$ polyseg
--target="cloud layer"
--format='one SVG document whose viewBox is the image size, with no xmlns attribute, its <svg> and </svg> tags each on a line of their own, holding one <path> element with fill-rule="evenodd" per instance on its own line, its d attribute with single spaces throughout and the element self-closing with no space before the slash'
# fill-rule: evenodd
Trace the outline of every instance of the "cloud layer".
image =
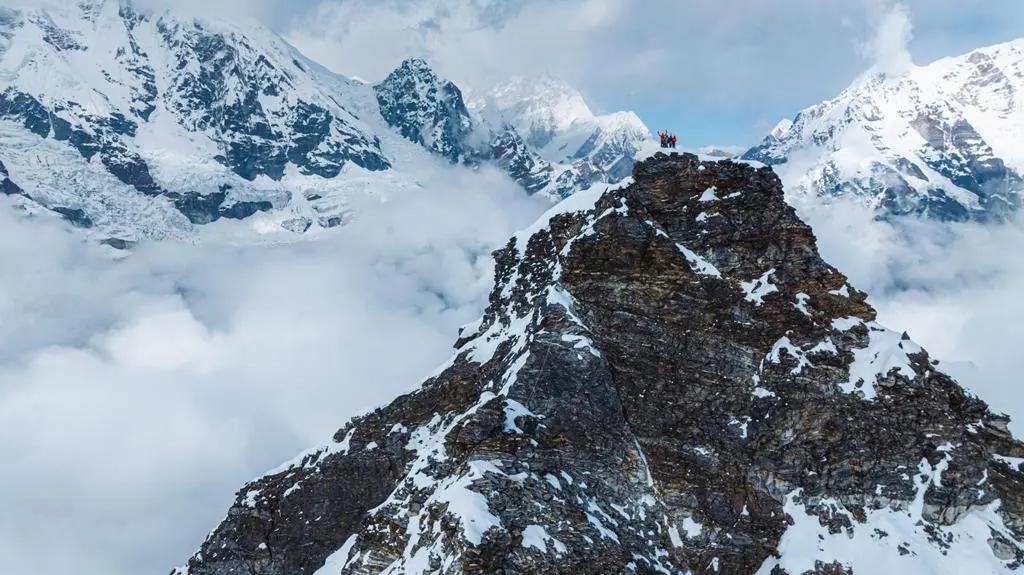
<svg viewBox="0 0 1024 575">
<path fill-rule="evenodd" d="M 827 204 L 814 202 L 798 205 L 798 212 L 814 229 L 822 256 L 848 276 L 855 286 L 869 293 L 869 302 L 878 309 L 880 321 L 895 330 L 905 331 L 943 363 L 946 371 L 991 405 L 993 411 L 1007 413 L 1014 418 L 1010 428 L 1019 436 L 1024 438 L 1024 391 L 1020 389 L 1019 348 L 1024 339 L 1024 306 L 1020 303 L 1024 288 L 1024 223 L 1019 219 L 1002 225 L 956 224 L 903 220 L 896 224 L 874 221 L 872 211 L 854 202 L 839 201 Z"/>
<path fill-rule="evenodd" d="M 165 572 L 188 556 L 217 522 L 240 484 L 308 447 L 326 440 L 349 416 L 408 390 L 449 356 L 458 326 L 475 319 L 484 306 L 493 275 L 489 252 L 547 207 L 524 197 L 517 187 L 494 174 L 458 172 L 436 181 L 425 180 L 423 191 L 359 205 L 360 219 L 329 240 L 274 247 L 198 248 L 171 244 L 146 246 L 118 263 L 95 247 L 84 244 L 51 221 L 16 219 L 0 205 L 0 261 L 7 279 L 0 286 L 0 460 L 7 462 L 0 477 L 0 549 L 5 570 L 40 575 L 75 572 L 121 575 Z"/>
</svg>

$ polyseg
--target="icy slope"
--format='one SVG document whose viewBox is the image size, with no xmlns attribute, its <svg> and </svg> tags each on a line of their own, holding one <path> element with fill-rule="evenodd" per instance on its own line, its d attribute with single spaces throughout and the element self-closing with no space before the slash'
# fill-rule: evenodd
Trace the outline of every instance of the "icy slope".
<svg viewBox="0 0 1024 575">
<path fill-rule="evenodd" d="M 539 161 L 550 163 L 552 167 L 548 192 L 560 198 L 597 183 L 616 183 L 628 177 L 642 149 L 654 140 L 647 126 L 633 112 L 618 112 L 606 115 L 595 115 L 578 91 L 558 80 L 547 76 L 531 78 L 516 78 L 472 99 L 468 107 L 489 124 L 510 126 L 539 157 Z"/>
<path fill-rule="evenodd" d="M 848 195 L 858 197 L 885 215 L 918 214 L 941 220 L 1001 220 L 1018 210 L 1024 185 L 1024 152 L 1020 144 L 1024 137 L 1024 39 L 973 51 L 963 56 L 941 60 L 894 77 L 868 72 L 836 98 L 802 111 L 791 121 L 783 121 L 762 142 L 742 157 L 774 165 L 794 198 L 804 193 L 825 196 Z"/>
<path fill-rule="evenodd" d="M 409 394 L 347 423 L 329 443 L 302 454 L 241 488 L 227 516 L 177 574 L 190 575 L 565 573 L 804 575 L 904 573 L 918 575 L 1014 573 L 1024 559 L 1021 528 L 1024 509 L 1023 445 L 1006 432 L 1006 419 L 966 392 L 905 335 L 879 325 L 865 295 L 819 257 L 813 232 L 797 218 L 772 170 L 727 161 L 701 162 L 695 155 L 656 155 L 640 163 L 622 188 L 597 185 L 562 202 L 494 254 L 497 270 L 489 307 L 479 321 L 461 328 L 454 357 Z"/>
<path fill-rule="evenodd" d="M 60 2 L 40 9 L 4 10 L 0 18 L 0 81 L 0 145 L 10 179 L 21 187 L 26 202 L 84 211 L 92 222 L 130 237 L 186 235 L 193 226 L 222 218 L 241 218 L 291 204 L 292 197 L 344 172 L 374 172 L 390 168 L 373 126 L 360 119 L 370 97 L 368 89 L 323 71 L 262 27 L 179 19 L 166 14 L 137 11 L 125 0 L 92 0 L 78 3 Z M 344 217 L 325 203 L 311 204 L 294 226 L 330 226 Z"/>
</svg>

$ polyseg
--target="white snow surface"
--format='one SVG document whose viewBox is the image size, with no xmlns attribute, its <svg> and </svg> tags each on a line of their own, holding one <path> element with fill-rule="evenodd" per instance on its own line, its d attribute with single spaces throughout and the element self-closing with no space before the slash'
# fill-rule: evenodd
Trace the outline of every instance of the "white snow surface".
<svg viewBox="0 0 1024 575">
<path fill-rule="evenodd" d="M 788 200 L 799 207 L 812 196 L 833 197 L 833 182 L 853 184 L 840 193 L 857 199 L 868 206 L 878 208 L 885 196 L 868 184 L 892 184 L 900 176 L 918 197 L 927 197 L 929 190 L 940 190 L 967 209 L 983 209 L 975 192 L 968 190 L 925 163 L 944 154 L 929 145 L 917 119 L 928 118 L 948 131 L 943 146 L 969 151 L 981 161 L 998 158 L 1018 174 L 1024 173 L 1024 148 L 1018 144 L 1024 137 L 1024 62 L 1024 39 L 982 48 L 958 57 L 946 58 L 924 66 L 915 66 L 900 75 L 888 76 L 870 69 L 835 98 L 803 110 L 792 120 L 782 120 L 762 143 L 771 156 L 788 160 L 774 167 L 785 185 Z M 982 141 L 972 141 L 970 136 L 950 136 L 958 122 L 966 122 L 975 130 Z M 955 158 L 949 160 L 956 170 L 962 170 Z M 880 175 L 876 167 L 882 165 L 889 175 Z M 1019 185 L 1016 193 L 1024 193 Z"/>
<path fill-rule="evenodd" d="M 605 115 L 595 115 L 578 90 L 551 76 L 541 75 L 534 77 L 516 77 L 490 90 L 469 99 L 468 106 L 493 124 L 508 123 L 548 161 L 553 163 L 570 162 L 581 157 L 579 153 L 589 139 L 594 138 L 593 150 L 608 145 L 635 153 L 654 138 L 650 130 L 634 112 L 617 112 Z"/>
<path fill-rule="evenodd" d="M 939 486 L 942 463 L 934 468 L 923 459 L 913 479 L 917 492 L 916 498 L 908 510 L 881 509 L 877 510 L 867 509 L 867 522 L 860 525 L 851 513 L 834 500 L 822 500 L 819 505 L 835 509 L 837 513 L 847 515 L 855 528 L 834 534 L 820 524 L 817 516 L 808 514 L 805 506 L 799 502 L 800 492 L 791 493 L 787 498 L 784 511 L 796 521 L 784 533 L 779 546 L 780 559 L 769 558 L 758 571 L 756 575 L 767 575 L 776 567 L 781 567 L 791 573 L 801 573 L 815 568 L 815 561 L 825 557 L 839 562 L 856 573 L 896 573 L 910 575 L 989 575 L 1013 573 L 1009 561 L 998 560 L 988 543 L 993 532 L 1003 534 L 1010 542 L 1014 539 L 996 512 L 998 501 L 986 507 L 974 509 L 954 525 L 936 528 L 950 546 L 944 551 L 931 541 L 921 522 L 925 491 L 933 482 Z M 909 552 L 900 553 L 901 547 Z"/>
<path fill-rule="evenodd" d="M 144 160 L 157 185 L 172 192 L 194 192 L 204 197 L 230 185 L 224 206 L 240 201 L 268 201 L 272 208 L 241 220 L 222 219 L 209 224 L 192 224 L 166 197 L 148 197 L 118 180 L 95 157 L 90 162 L 65 141 L 39 137 L 25 128 L 19 118 L 0 119 L 0 157 L 11 177 L 32 199 L 9 199 L 29 212 L 55 206 L 84 210 L 95 226 L 83 233 L 102 239 L 111 236 L 130 241 L 173 238 L 192 242 L 277 243 L 313 239 L 359 218 L 360 205 L 422 191 L 437 172 L 460 170 L 403 138 L 381 118 L 372 85 L 334 74 L 304 57 L 285 41 L 258 24 L 187 18 L 176 13 L 140 10 L 144 17 L 131 21 L 118 12 L 128 0 L 105 0 L 86 3 L 62 1 L 11 11 L 9 23 L 0 22 L 0 84 L 39 99 L 45 106 L 69 109 L 73 127 L 91 131 L 88 123 L 119 115 L 138 124 L 135 135 L 118 135 L 127 152 Z M 261 175 L 249 182 L 215 159 L 234 136 L 205 125 L 204 110 L 194 108 L 181 94 L 204 80 L 197 75 L 208 62 L 190 47 L 208 37 L 223 39 L 225 48 L 216 55 L 232 54 L 227 91 L 214 95 L 219 106 L 243 104 L 246 78 L 256 78 L 280 89 L 261 92 L 258 103 L 273 128 L 292 138 L 299 137 L 288 126 L 301 102 L 326 109 L 391 165 L 391 170 L 367 171 L 349 161 L 336 178 L 303 173 L 291 162 L 280 180 Z M 477 117 L 487 120 L 480 129 L 498 129 L 504 121 L 517 127 L 536 153 L 552 162 L 536 168 L 550 171 L 550 185 L 537 194 L 552 200 L 589 185 L 586 164 L 609 173 L 603 180 L 618 182 L 627 175 L 633 158 L 650 153 L 654 137 L 633 112 L 595 115 L 575 90 L 552 78 L 514 80 L 471 106 Z M 145 120 L 137 114 L 147 88 L 140 67 L 153 73 L 154 107 Z M 545 143 L 530 137 L 531 126 L 542 126 L 552 133 Z M 53 31 L 80 50 L 47 41 Z M 332 126 L 335 141 L 348 138 Z"/>
</svg>

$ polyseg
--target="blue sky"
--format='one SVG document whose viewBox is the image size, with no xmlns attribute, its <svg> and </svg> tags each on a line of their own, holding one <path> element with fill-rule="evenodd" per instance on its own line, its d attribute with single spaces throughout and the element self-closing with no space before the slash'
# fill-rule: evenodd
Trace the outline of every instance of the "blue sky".
<svg viewBox="0 0 1024 575">
<path fill-rule="evenodd" d="M 755 142 L 780 119 L 838 93 L 873 62 L 863 51 L 895 4 L 888 0 L 453 0 L 329 0 L 297 9 L 289 3 L 285 17 L 283 0 L 266 0 L 274 25 L 301 49 L 337 72 L 376 81 L 406 56 L 424 56 L 461 87 L 486 87 L 513 75 L 551 73 L 578 87 L 596 111 L 634 110 L 654 129 L 672 128 L 686 145 L 748 145 Z M 1019 0 L 906 0 L 914 26 L 909 48 L 916 64 L 1014 38 L 1024 32 L 1024 13 Z"/>
</svg>

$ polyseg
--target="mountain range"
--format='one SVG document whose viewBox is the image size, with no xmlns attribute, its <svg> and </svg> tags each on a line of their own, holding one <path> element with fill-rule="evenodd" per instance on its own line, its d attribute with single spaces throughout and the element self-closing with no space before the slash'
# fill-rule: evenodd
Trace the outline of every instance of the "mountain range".
<svg viewBox="0 0 1024 575">
<path fill-rule="evenodd" d="M 522 137 L 518 129 L 533 129 L 531 111 L 508 108 L 501 97 L 469 109 L 459 88 L 439 75 L 422 59 L 408 59 L 374 86 L 334 74 L 306 58 L 279 37 L 259 26 L 176 18 L 170 14 L 139 10 L 126 0 L 86 0 L 49 7 L 20 10 L 0 8 L 0 156 L 3 191 L 29 213 L 54 213 L 116 246 L 146 238 L 195 238 L 219 220 L 252 220 L 258 234 L 282 236 L 314 232 L 340 225 L 352 216 L 351 199 L 371 188 L 379 195 L 416 187 L 417 165 L 448 162 L 472 168 L 489 165 L 502 170 L 529 192 L 559 199 L 598 182 L 614 182 L 628 176 L 635 155 L 653 140 L 635 114 L 593 115 L 576 92 L 573 121 L 547 127 L 545 142 L 533 131 Z M 533 89 L 535 101 L 566 96 L 562 85 L 549 94 Z"/>
</svg>

